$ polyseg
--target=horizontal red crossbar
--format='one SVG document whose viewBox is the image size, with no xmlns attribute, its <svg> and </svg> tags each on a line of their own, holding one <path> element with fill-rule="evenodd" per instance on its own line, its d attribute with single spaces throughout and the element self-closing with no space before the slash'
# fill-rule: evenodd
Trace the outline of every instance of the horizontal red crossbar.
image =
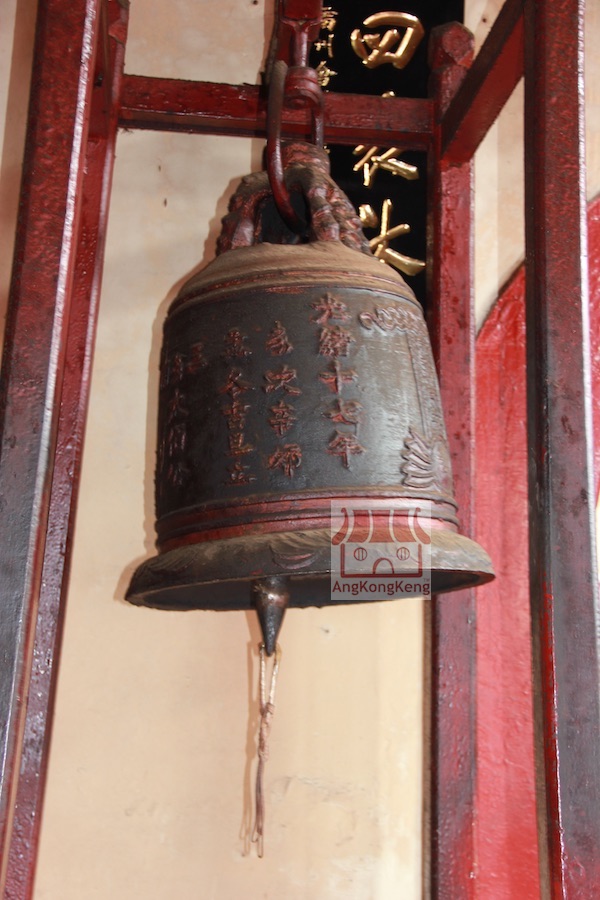
<svg viewBox="0 0 600 900">
<path fill-rule="evenodd" d="M 266 137 L 266 96 L 259 86 L 201 82 L 132 75 L 125 75 L 120 100 L 119 125 L 124 128 L 149 129 L 164 131 L 260 137 Z M 325 99 L 325 139 L 326 143 L 351 145 L 381 142 L 383 134 L 387 144 L 409 149 L 428 150 L 433 132 L 432 103 L 426 99 L 386 98 L 375 96 L 327 93 Z M 284 110 L 282 136 L 310 138 L 311 124 L 306 111 Z"/>
</svg>

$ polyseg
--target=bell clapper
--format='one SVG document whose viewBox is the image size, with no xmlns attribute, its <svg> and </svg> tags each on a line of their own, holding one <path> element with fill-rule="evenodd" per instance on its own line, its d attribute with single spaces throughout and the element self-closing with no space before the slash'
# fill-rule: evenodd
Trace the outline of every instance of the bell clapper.
<svg viewBox="0 0 600 900">
<path fill-rule="evenodd" d="M 260 579 L 253 583 L 252 590 L 254 602 L 258 615 L 261 627 L 266 654 L 269 658 L 275 652 L 278 636 L 286 609 L 289 604 L 288 578 L 279 576 L 273 576 Z"/>
</svg>

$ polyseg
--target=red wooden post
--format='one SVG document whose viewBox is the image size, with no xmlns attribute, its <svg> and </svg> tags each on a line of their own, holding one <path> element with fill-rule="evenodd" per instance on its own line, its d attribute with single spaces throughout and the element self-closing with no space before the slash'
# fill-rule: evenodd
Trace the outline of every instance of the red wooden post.
<svg viewBox="0 0 600 900">
<path fill-rule="evenodd" d="M 7 723 L 2 736 L 3 769 L 0 784 L 0 889 L 4 897 L 24 900 L 31 896 L 45 774 L 61 624 L 76 495 L 116 127 L 115 92 L 122 61 L 127 16 L 118 0 L 109 0 L 101 11 L 97 0 L 46 0 L 39 8 L 24 174 L 3 370 L 2 423 L 0 553 L 3 602 L 0 608 L 0 635 L 5 680 L 0 687 L 0 720 Z"/>
<path fill-rule="evenodd" d="M 474 433 L 474 330 L 472 280 L 473 263 L 472 254 L 472 163 L 451 167 L 441 159 L 441 123 L 443 114 L 467 71 L 473 56 L 473 38 L 463 26 L 453 24 L 434 30 L 431 47 L 432 85 L 435 106 L 436 135 L 429 168 L 429 251 L 432 342 L 438 368 L 443 405 L 456 482 L 455 493 L 459 506 L 462 532 L 468 535 L 474 530 L 472 513 Z M 464 898 L 475 896 L 475 782 L 476 760 L 475 731 L 475 611 L 473 591 L 463 591 L 447 597 L 433 597 L 430 614 L 431 664 L 431 729 L 430 894 L 433 899 Z"/>
<path fill-rule="evenodd" d="M 525 53 L 527 320 L 528 405 L 530 461 L 529 475 L 531 604 L 533 616 L 540 785 L 540 851 L 546 858 L 542 865 L 543 890 L 553 898 L 597 897 L 600 887 L 600 707 L 598 663 L 598 594 L 594 528 L 595 498 L 592 471 L 589 329 L 587 294 L 585 187 L 583 149 L 583 43 L 584 5 L 582 0 L 562 0 L 556 3 L 527 1 L 525 17 Z"/>
</svg>

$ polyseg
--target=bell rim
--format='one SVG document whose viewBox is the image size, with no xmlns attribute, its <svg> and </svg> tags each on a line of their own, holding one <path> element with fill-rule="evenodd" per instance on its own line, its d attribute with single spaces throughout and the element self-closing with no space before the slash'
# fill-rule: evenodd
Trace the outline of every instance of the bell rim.
<svg viewBox="0 0 600 900">
<path fill-rule="evenodd" d="M 142 562 L 134 572 L 125 599 L 134 605 L 170 610 L 245 610 L 253 608 L 252 585 L 257 579 L 274 576 L 286 576 L 290 582 L 290 607 L 306 608 L 357 603 L 350 594 L 337 599 L 331 596 L 331 533 L 329 529 L 318 529 L 313 531 L 255 535 L 186 545 L 161 553 Z M 490 557 L 477 542 L 455 531 L 436 528 L 431 534 L 431 593 L 444 593 L 481 586 L 495 577 Z M 399 578 L 410 573 L 399 563 L 397 574 Z M 237 571 L 229 575 L 222 574 L 237 567 Z M 377 595 L 374 600 L 393 599 Z"/>
</svg>

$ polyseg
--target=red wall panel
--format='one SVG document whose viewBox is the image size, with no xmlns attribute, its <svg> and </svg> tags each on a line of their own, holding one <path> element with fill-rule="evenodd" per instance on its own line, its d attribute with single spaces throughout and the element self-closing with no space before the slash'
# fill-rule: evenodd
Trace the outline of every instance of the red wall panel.
<svg viewBox="0 0 600 900">
<path fill-rule="evenodd" d="M 478 589 L 477 684 L 477 740 L 478 746 L 477 819 L 478 898 L 482 900 L 537 900 L 540 895 L 535 799 L 531 643 L 528 572 L 528 511 L 525 357 L 525 273 L 522 265 L 505 287 L 478 336 L 476 361 L 477 441 L 477 478 L 476 482 L 477 540 L 489 551 L 495 565 L 497 580 Z M 589 206 L 590 312 L 591 325 L 596 491 L 600 480 L 600 196 Z"/>
</svg>

